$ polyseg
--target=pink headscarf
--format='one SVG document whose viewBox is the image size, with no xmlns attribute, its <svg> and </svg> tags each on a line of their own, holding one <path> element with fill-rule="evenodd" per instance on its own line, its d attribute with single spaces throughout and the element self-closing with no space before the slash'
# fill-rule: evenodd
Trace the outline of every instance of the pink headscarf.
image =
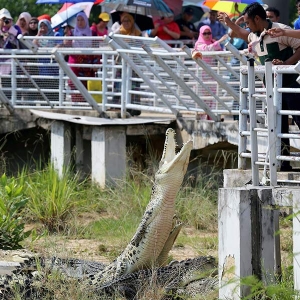
<svg viewBox="0 0 300 300">
<path fill-rule="evenodd" d="M 16 23 L 20 28 L 23 34 L 26 33 L 28 33 L 29 26 L 29 22 L 31 18 L 31 17 L 30 13 L 26 12 L 24 12 L 20 14 Z M 22 19 L 22 18 L 26 21 L 26 25 L 25 28 L 22 28 L 20 25 L 20 19 Z"/>
<path fill-rule="evenodd" d="M 204 34 L 203 36 L 204 31 L 209 30 L 211 32 L 212 32 L 210 27 L 208 25 L 204 25 L 200 27 L 198 40 L 197 41 L 195 44 L 195 48 L 197 48 L 198 44 L 204 44 L 209 45 L 215 42 L 216 41 L 212 39 L 212 35 L 210 35 L 210 39 L 204 39 Z"/>
</svg>

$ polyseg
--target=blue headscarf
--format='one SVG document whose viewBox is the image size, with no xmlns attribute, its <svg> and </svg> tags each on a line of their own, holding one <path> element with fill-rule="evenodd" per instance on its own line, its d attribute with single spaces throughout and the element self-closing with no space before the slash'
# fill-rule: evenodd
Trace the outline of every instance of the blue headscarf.
<svg viewBox="0 0 300 300">
<path fill-rule="evenodd" d="M 38 29 L 39 31 L 42 23 L 47 26 L 47 33 L 42 36 L 54 36 L 54 34 L 50 21 L 46 19 L 43 19 L 39 21 L 38 25 Z M 57 43 L 53 40 L 42 39 L 40 40 L 39 41 L 39 46 L 42 47 L 52 47 Z"/>
</svg>

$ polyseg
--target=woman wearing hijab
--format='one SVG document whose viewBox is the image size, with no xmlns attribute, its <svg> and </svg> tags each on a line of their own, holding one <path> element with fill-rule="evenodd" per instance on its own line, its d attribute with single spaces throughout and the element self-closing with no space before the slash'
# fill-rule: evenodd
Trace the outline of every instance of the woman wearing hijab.
<svg viewBox="0 0 300 300">
<path fill-rule="evenodd" d="M 134 21 L 134 17 L 131 14 L 123 12 L 125 13 L 122 13 L 120 18 L 121 24 L 120 29 L 114 33 L 125 35 L 138 36 L 142 36 L 141 30 L 137 29 Z M 140 104 L 140 95 L 132 94 L 131 97 L 131 103 L 134 104 Z M 132 81 L 132 85 L 131 89 L 134 90 L 139 90 L 140 88 L 140 82 L 136 81 Z M 121 83 L 119 82 L 115 82 L 114 85 L 114 91 L 116 92 L 120 92 L 121 90 Z M 133 110 L 129 109 L 131 110 L 127 110 L 132 116 L 136 115 L 140 115 L 141 111 L 137 110 Z M 114 96 L 113 99 L 113 103 L 116 104 L 120 104 L 120 96 Z M 118 69 L 116 73 L 116 78 L 120 78 L 122 77 L 121 70 L 122 69 Z M 133 70 L 132 77 L 136 77 L 138 76 Z"/>
<path fill-rule="evenodd" d="M 93 36 L 93 32 L 90 28 L 88 18 L 84 12 L 79 12 L 76 17 L 76 25 L 72 32 L 72 36 L 76 37 Z M 92 64 L 99 63 L 99 56 L 87 55 L 69 55 L 68 62 L 70 64 Z M 95 77 L 96 70 L 92 68 L 81 67 L 77 67 L 71 66 L 72 71 L 74 72 L 77 77 Z M 72 47 L 79 48 L 92 48 L 92 40 L 80 39 L 74 39 L 72 42 Z M 71 97 L 73 102 L 84 102 L 85 100 L 83 96 L 79 94 L 72 94 Z M 71 89 L 76 89 L 73 83 L 70 79 L 68 83 Z M 82 81 L 83 85 L 87 88 L 87 81 Z M 67 44 L 64 45 L 67 46 Z"/>
<path fill-rule="evenodd" d="M 194 48 L 193 52 L 212 51 L 219 51 L 223 50 L 221 44 L 223 42 L 228 38 L 227 34 L 223 36 L 218 40 L 217 41 L 212 38 L 212 33 L 211 29 L 208 25 L 204 25 L 200 28 L 199 32 L 199 36 Z M 213 57 L 203 56 L 202 60 L 206 62 L 208 65 L 213 66 L 214 64 L 214 59 Z M 207 81 L 211 81 L 214 79 L 205 73 L 202 72 L 202 79 L 204 82 Z M 205 101 L 211 109 L 215 108 L 215 104 L 213 101 L 209 100 L 210 101 Z M 209 87 L 212 91 L 212 92 L 216 93 L 216 89 L 214 85 Z M 204 119 L 210 120 L 210 117 L 208 115 L 204 115 Z M 193 55 L 194 57 L 194 52 Z"/>
<path fill-rule="evenodd" d="M 31 19 L 29 21 L 28 35 L 31 36 L 36 36 L 38 33 L 38 25 L 39 21 L 37 17 L 31 17 Z"/>
<path fill-rule="evenodd" d="M 50 22 L 46 19 L 41 19 L 38 24 L 38 30 L 37 37 L 46 37 L 41 39 L 34 39 L 33 42 L 35 44 L 39 47 L 52 48 L 56 46 L 57 42 L 52 39 L 48 39 L 47 37 L 53 37 L 54 33 Z M 48 58 L 41 58 L 37 60 L 39 64 L 38 68 L 40 76 L 59 76 L 59 70 L 58 66 L 52 66 L 56 64 L 56 63 L 51 64 L 50 59 Z M 40 79 L 39 86 L 43 88 L 49 88 L 49 87 L 58 89 L 58 79 L 49 79 Z M 51 93 L 43 92 L 49 100 L 58 101 L 58 93 Z"/>
<path fill-rule="evenodd" d="M 140 36 L 142 35 L 140 30 L 136 28 L 134 18 L 131 14 L 127 13 L 122 13 L 120 18 L 121 24 L 120 28 L 119 29 L 116 33 L 124 35 Z"/>
<path fill-rule="evenodd" d="M 22 32 L 22 35 L 28 35 L 29 25 L 29 24 L 31 17 L 30 13 L 26 12 L 22 12 L 19 16 L 17 21 L 16 24 L 17 25 L 19 26 Z"/>
<path fill-rule="evenodd" d="M 205 26 L 200 27 L 198 40 L 195 44 L 195 45 L 194 49 L 198 51 L 218 51 L 222 50 L 222 48 L 221 43 L 226 40 L 228 36 L 227 34 L 223 36 L 218 40 L 217 41 L 212 38 L 212 33 L 211 28 L 207 25 L 203 25 Z"/>
<path fill-rule="evenodd" d="M 49 37 L 54 36 L 54 34 L 50 21 L 47 20 L 47 19 L 43 19 L 39 21 L 38 26 L 38 32 L 36 36 L 42 36 Z M 44 38 L 46 39 L 37 39 L 33 40 L 33 43 L 40 47 L 51 47 L 55 46 L 55 41 L 50 39 Z"/>
</svg>

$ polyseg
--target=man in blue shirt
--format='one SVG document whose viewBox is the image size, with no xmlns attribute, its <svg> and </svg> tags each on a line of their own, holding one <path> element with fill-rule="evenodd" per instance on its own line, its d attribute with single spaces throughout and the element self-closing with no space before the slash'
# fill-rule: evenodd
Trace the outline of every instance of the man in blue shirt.
<svg viewBox="0 0 300 300">
<path fill-rule="evenodd" d="M 218 40 L 227 33 L 227 29 L 223 26 L 223 24 L 218 21 L 217 18 L 217 11 L 213 10 L 211 10 L 209 14 L 209 18 L 206 19 L 198 25 L 198 32 L 201 26 L 202 27 L 203 25 L 207 25 L 211 28 L 212 34 L 212 38 L 216 40 Z M 300 3 L 300 0 L 299 1 Z"/>
<path fill-rule="evenodd" d="M 297 0 L 296 2 L 296 6 L 299 17 L 298 18 L 295 22 L 294 25 L 294 29 L 298 30 L 299 28 L 300 30 L 300 0 Z"/>
</svg>

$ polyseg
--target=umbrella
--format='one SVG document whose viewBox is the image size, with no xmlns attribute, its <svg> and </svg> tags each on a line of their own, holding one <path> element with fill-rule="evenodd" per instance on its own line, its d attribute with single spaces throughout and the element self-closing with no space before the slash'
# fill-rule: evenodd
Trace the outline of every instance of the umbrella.
<svg viewBox="0 0 300 300">
<path fill-rule="evenodd" d="M 189 22 L 193 23 L 198 22 L 206 12 L 210 11 L 210 9 L 206 6 L 202 5 L 202 1 L 197 3 L 195 3 L 188 1 L 184 1 L 183 4 L 182 9 L 182 13 L 174 19 L 182 18 L 181 17 L 182 14 L 186 8 L 191 7 L 193 10 L 193 17 L 191 21 Z"/>
<path fill-rule="evenodd" d="M 231 1 L 219 1 L 210 9 L 223 12 L 230 14 L 233 14 L 238 11 L 238 12 L 242 12 L 248 5 L 248 4 L 239 3 Z M 236 6 L 237 3 L 237 8 Z"/>
<path fill-rule="evenodd" d="M 147 16 L 151 15 L 152 16 L 160 16 L 160 17 L 173 15 L 173 13 L 170 9 L 164 2 L 163 0 L 104 0 L 100 5 L 106 8 L 110 8 L 111 10 L 115 10 L 120 11 Z"/>
<path fill-rule="evenodd" d="M 261 0 L 233 0 L 229 1 L 225 0 L 205 0 L 207 1 L 202 1 L 202 3 L 203 5 L 215 10 L 218 10 L 213 7 L 219 2 L 229 2 L 238 3 L 239 11 L 241 11 L 248 5 L 254 2 L 259 2 L 257 3 L 263 4 L 263 1 Z M 225 11 L 223 10 L 224 12 L 233 13 L 231 12 Z M 219 3 L 218 5 L 220 5 Z M 220 11 L 222 11 L 221 9 Z M 226 4 L 225 5 L 226 7 Z"/>
<path fill-rule="evenodd" d="M 76 23 L 76 15 L 80 12 L 84 11 L 87 16 L 88 17 L 89 17 L 91 8 L 93 6 L 93 2 L 82 2 L 72 5 L 65 5 L 59 10 L 57 14 L 54 15 L 51 19 L 51 24 L 52 28 L 55 28 L 65 23 L 72 26 L 73 27 L 75 27 Z"/>
<path fill-rule="evenodd" d="M 64 4 L 61 8 L 57 13 L 60 13 L 64 11 L 72 6 L 74 9 L 74 7 L 78 7 L 83 8 L 83 10 L 88 17 L 89 17 L 91 9 L 94 4 L 94 2 L 92 1 L 88 2 L 79 2 L 74 4 L 72 3 L 64 3 Z"/>
<path fill-rule="evenodd" d="M 55 4 L 72 3 L 87 2 L 91 2 L 91 0 L 37 0 L 36 3 L 37 4 Z"/>
<path fill-rule="evenodd" d="M 153 29 L 154 27 L 153 20 L 151 16 L 147 16 L 138 14 L 132 14 L 133 18 L 134 18 L 135 22 L 141 31 L 144 31 L 148 29 Z M 120 12 L 115 10 L 111 12 L 110 13 L 112 17 L 112 23 L 119 22 L 120 24 Z"/>
<path fill-rule="evenodd" d="M 174 15 L 177 15 L 181 13 L 182 6 L 183 4 L 183 0 L 163 0 L 168 7 L 173 11 Z M 199 0 L 197 0 L 198 3 Z"/>
</svg>

